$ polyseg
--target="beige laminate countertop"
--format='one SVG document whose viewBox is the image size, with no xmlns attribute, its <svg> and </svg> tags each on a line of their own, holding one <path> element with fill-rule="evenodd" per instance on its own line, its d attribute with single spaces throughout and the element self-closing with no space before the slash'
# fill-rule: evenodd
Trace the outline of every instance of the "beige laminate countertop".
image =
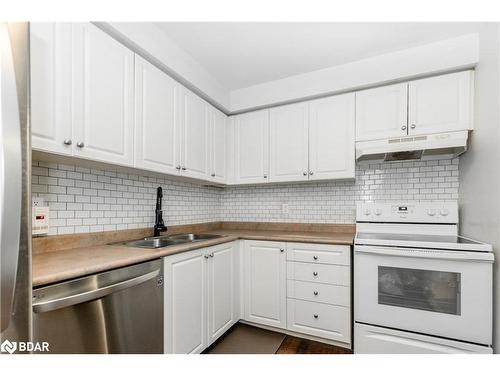
<svg viewBox="0 0 500 375">
<path fill-rule="evenodd" d="M 34 253 L 32 261 L 32 270 L 33 286 L 37 287 L 105 271 L 191 250 L 215 245 L 232 241 L 239 239 L 318 243 L 329 244 L 353 245 L 354 233 L 308 232 L 286 231 L 221 229 L 204 232 L 206 233 L 223 235 L 221 238 L 199 241 L 191 243 L 176 245 L 158 249 L 147 249 L 130 247 L 118 244 L 90 246 L 42 253 Z"/>
</svg>

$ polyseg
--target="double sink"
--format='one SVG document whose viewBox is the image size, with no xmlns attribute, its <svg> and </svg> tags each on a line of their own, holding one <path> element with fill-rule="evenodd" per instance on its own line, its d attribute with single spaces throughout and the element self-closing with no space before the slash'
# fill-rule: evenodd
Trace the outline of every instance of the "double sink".
<svg viewBox="0 0 500 375">
<path fill-rule="evenodd" d="M 149 249 L 155 249 L 170 246 L 200 241 L 214 239 L 222 237 L 221 235 L 205 234 L 197 234 L 190 233 L 186 234 L 170 235 L 155 237 L 150 237 L 138 240 L 131 241 L 123 243 L 126 246 L 142 248 Z"/>
</svg>

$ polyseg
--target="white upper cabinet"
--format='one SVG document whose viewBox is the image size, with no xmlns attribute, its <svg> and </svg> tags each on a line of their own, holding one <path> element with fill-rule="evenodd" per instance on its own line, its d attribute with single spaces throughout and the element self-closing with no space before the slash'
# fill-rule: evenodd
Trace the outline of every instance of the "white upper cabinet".
<svg viewBox="0 0 500 375">
<path fill-rule="evenodd" d="M 461 130 L 469 130 L 473 129 L 473 113 L 472 109 L 473 101 L 473 71 L 465 71 L 461 72 L 423 79 L 409 82 L 409 134 L 428 134 Z"/>
<path fill-rule="evenodd" d="M 299 103 L 270 109 L 269 118 L 270 118 L 269 177 L 269 182 L 296 181 L 307 180 L 308 172 L 308 103 Z"/>
<path fill-rule="evenodd" d="M 73 132 L 72 126 L 71 103 L 71 24 L 53 23 L 30 23 L 31 71 L 31 121 L 32 145 L 34 149 L 70 155 L 72 154 Z"/>
<path fill-rule="evenodd" d="M 227 116 L 221 112 L 214 108 L 209 106 L 208 109 L 209 113 L 210 131 L 209 151 L 210 157 L 210 180 L 219 183 L 226 183 L 227 174 L 226 169 L 226 165 L 227 129 Z"/>
<path fill-rule="evenodd" d="M 286 328 L 286 256 L 285 252 L 286 244 L 281 242 L 259 241 L 245 241 L 244 258 L 244 287 L 245 311 L 244 318 L 248 321 L 263 324 L 280 328 Z"/>
<path fill-rule="evenodd" d="M 87 158 L 129 166 L 133 166 L 134 126 L 134 53 L 110 36 L 90 23 L 73 24 L 73 93 L 73 109 L 74 141 L 77 146 L 74 150 L 74 155 Z"/>
<path fill-rule="evenodd" d="M 234 127 L 234 182 L 238 184 L 255 183 L 263 183 L 268 182 L 269 164 L 269 110 L 263 110 L 235 116 L 233 121 Z"/>
<path fill-rule="evenodd" d="M 393 137 L 407 136 L 407 83 L 398 84 L 356 92 L 356 141 L 382 139 Z"/>
<path fill-rule="evenodd" d="M 209 143 L 209 121 L 208 104 L 189 90 L 182 88 L 181 109 L 182 128 L 181 137 L 181 175 L 201 179 L 208 179 L 209 155 L 208 151 Z"/>
<path fill-rule="evenodd" d="M 178 103 L 179 91 L 178 84 L 166 74 L 136 54 L 135 59 L 135 167 L 170 174 L 177 174 L 179 143 L 178 137 L 179 129 L 179 107 Z"/>
<path fill-rule="evenodd" d="M 312 101 L 309 108 L 309 180 L 351 178 L 355 178 L 355 93 L 341 95 Z"/>
</svg>

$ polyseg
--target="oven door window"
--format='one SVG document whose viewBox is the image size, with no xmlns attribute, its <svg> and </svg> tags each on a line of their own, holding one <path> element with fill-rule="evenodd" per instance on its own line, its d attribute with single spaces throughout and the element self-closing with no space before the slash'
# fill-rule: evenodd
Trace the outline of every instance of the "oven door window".
<svg viewBox="0 0 500 375">
<path fill-rule="evenodd" d="M 378 266 L 378 304 L 387 305 L 456 315 L 460 315 L 460 299 L 461 277 L 460 273 L 415 269 Z"/>
</svg>

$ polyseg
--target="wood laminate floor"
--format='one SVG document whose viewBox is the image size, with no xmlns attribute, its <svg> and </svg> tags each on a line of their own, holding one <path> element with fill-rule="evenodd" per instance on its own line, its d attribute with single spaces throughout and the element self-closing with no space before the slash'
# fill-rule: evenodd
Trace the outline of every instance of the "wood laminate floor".
<svg viewBox="0 0 500 375">
<path fill-rule="evenodd" d="M 230 330 L 203 352 L 206 354 L 352 354 L 351 350 L 314 341 L 291 336 L 276 332 L 255 327 L 246 324 L 238 323 L 230 329 Z"/>
</svg>

